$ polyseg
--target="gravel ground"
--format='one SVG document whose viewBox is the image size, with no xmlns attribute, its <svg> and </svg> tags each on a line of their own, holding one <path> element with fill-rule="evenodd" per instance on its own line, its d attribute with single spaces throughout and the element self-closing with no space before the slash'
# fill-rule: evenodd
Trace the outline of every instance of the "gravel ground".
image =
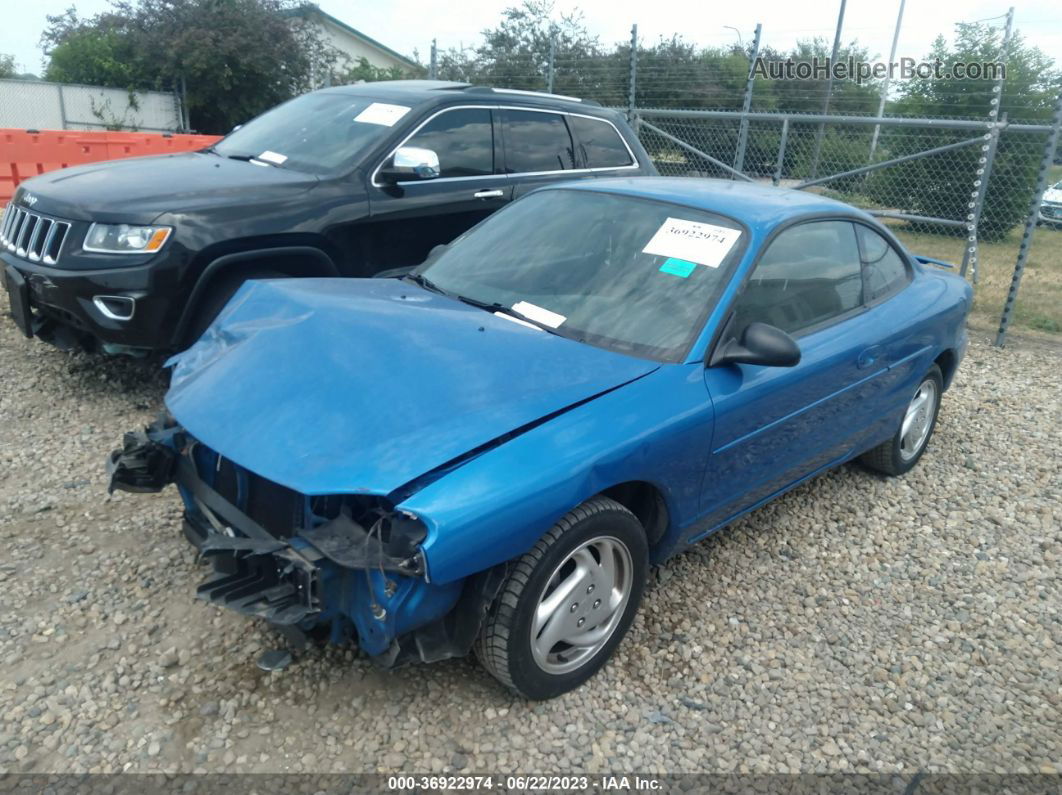
<svg viewBox="0 0 1062 795">
<path fill-rule="evenodd" d="M 746 518 L 657 571 L 640 616 L 612 663 L 586 686 L 553 702 L 530 704 L 514 698 L 468 659 L 383 673 L 348 648 L 314 648 L 283 673 L 262 673 L 253 661 L 276 640 L 263 626 L 194 600 L 194 587 L 205 575 L 179 531 L 180 504 L 173 489 L 157 496 L 106 495 L 102 460 L 124 432 L 148 422 L 158 408 L 165 385 L 156 364 L 65 354 L 20 338 L 8 318 L 0 322 L 0 772 L 234 771 L 559 773 L 719 771 L 740 772 L 852 771 L 1045 772 L 1062 770 L 1060 562 L 1062 555 L 1061 411 L 1062 347 L 1016 340 L 1003 352 L 976 339 L 945 404 L 931 448 L 917 469 L 902 479 L 884 480 L 851 465 L 818 479 Z"/>
</svg>

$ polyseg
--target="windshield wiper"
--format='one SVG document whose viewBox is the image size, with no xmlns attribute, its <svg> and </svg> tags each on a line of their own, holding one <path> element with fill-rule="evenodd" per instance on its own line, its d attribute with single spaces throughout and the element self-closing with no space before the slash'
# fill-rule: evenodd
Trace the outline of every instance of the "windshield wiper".
<svg viewBox="0 0 1062 795">
<path fill-rule="evenodd" d="M 245 154 L 240 153 L 238 154 L 234 154 L 224 155 L 226 158 L 244 162 L 253 162 L 257 164 L 259 163 L 278 168 L 282 168 L 279 164 L 271 162 L 267 160 L 261 160 L 257 155 Z"/>
<path fill-rule="evenodd" d="M 578 339 L 578 338 L 559 329 L 547 325 L 526 316 L 509 306 L 496 302 L 487 302 L 461 295 L 454 295 L 457 299 L 467 304 L 495 313 L 506 315 L 545 331 L 567 339 Z"/>
<path fill-rule="evenodd" d="M 555 328 L 550 327 L 524 315 L 511 307 L 497 302 L 488 302 L 458 294 L 450 293 L 433 282 L 421 273 L 403 275 L 399 279 L 410 281 L 431 291 L 454 298 L 464 303 L 490 312 L 505 315 L 555 335 L 568 339 L 584 340 Z"/>
<path fill-rule="evenodd" d="M 421 273 L 410 273 L 400 277 L 401 280 L 410 281 L 428 290 L 444 295 L 450 295 L 447 291 L 437 285 Z"/>
</svg>

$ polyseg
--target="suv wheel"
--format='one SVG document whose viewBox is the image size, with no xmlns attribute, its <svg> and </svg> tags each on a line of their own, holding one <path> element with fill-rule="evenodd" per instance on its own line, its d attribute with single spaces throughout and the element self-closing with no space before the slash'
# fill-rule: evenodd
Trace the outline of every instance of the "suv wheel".
<svg viewBox="0 0 1062 795">
<path fill-rule="evenodd" d="M 578 687 L 602 667 L 625 635 L 640 604 L 646 580 L 648 551 L 644 530 L 634 515 L 619 503 L 600 496 L 585 502 L 565 516 L 514 564 L 504 586 L 489 611 L 474 649 L 482 665 L 505 685 L 531 699 L 551 698 Z"/>
</svg>

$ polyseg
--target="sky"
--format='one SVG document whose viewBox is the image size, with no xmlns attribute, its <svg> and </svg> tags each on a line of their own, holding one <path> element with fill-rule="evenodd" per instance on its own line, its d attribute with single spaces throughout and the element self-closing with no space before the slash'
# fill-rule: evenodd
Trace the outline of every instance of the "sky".
<svg viewBox="0 0 1062 795">
<path fill-rule="evenodd" d="M 681 0 L 555 0 L 556 13 L 582 10 L 587 26 L 605 45 L 629 39 L 631 24 L 639 25 L 639 39 L 649 43 L 678 32 L 687 40 L 700 45 L 721 45 L 750 40 L 757 21 L 763 24 L 763 42 L 784 50 L 799 40 L 819 36 L 832 40 L 840 0 L 816 5 L 790 0 L 761 0 L 745 3 L 696 2 Z M 433 37 L 441 49 L 478 43 L 480 30 L 496 25 L 502 9 L 519 1 L 463 0 L 458 3 L 424 0 L 317 0 L 321 9 L 398 51 L 411 56 L 415 50 L 426 63 Z M 43 56 L 37 44 L 48 14 L 58 14 L 73 4 L 81 16 L 90 16 L 109 7 L 108 0 L 0 0 L 0 54 L 13 54 L 20 71 L 41 73 Z M 925 55 L 937 34 L 951 36 L 955 22 L 1000 17 L 1007 12 L 1006 0 L 907 0 L 897 56 L 918 58 Z M 888 54 L 900 0 L 848 0 L 842 39 L 847 43 L 855 39 L 883 60 Z M 1015 24 L 1028 41 L 1062 64 L 1062 3 L 1057 0 L 1020 0 L 1015 7 Z"/>
</svg>

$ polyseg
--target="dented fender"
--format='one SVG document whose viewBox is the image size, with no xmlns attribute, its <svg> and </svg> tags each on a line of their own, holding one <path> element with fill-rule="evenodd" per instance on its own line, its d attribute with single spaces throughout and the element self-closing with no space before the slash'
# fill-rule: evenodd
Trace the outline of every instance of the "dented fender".
<svg viewBox="0 0 1062 795">
<path fill-rule="evenodd" d="M 429 528 L 422 546 L 430 579 L 440 583 L 460 578 L 523 554 L 561 517 L 587 499 L 611 487 L 633 481 L 651 482 L 664 495 L 670 524 L 654 551 L 654 558 L 665 558 L 676 548 L 679 531 L 697 519 L 700 481 L 708 461 L 714 414 L 706 388 L 682 388 L 686 381 L 704 385 L 702 363 L 663 365 L 658 372 L 596 398 L 471 459 L 398 502 L 396 508 L 416 514 Z M 679 489 L 667 484 L 689 484 Z"/>
</svg>

